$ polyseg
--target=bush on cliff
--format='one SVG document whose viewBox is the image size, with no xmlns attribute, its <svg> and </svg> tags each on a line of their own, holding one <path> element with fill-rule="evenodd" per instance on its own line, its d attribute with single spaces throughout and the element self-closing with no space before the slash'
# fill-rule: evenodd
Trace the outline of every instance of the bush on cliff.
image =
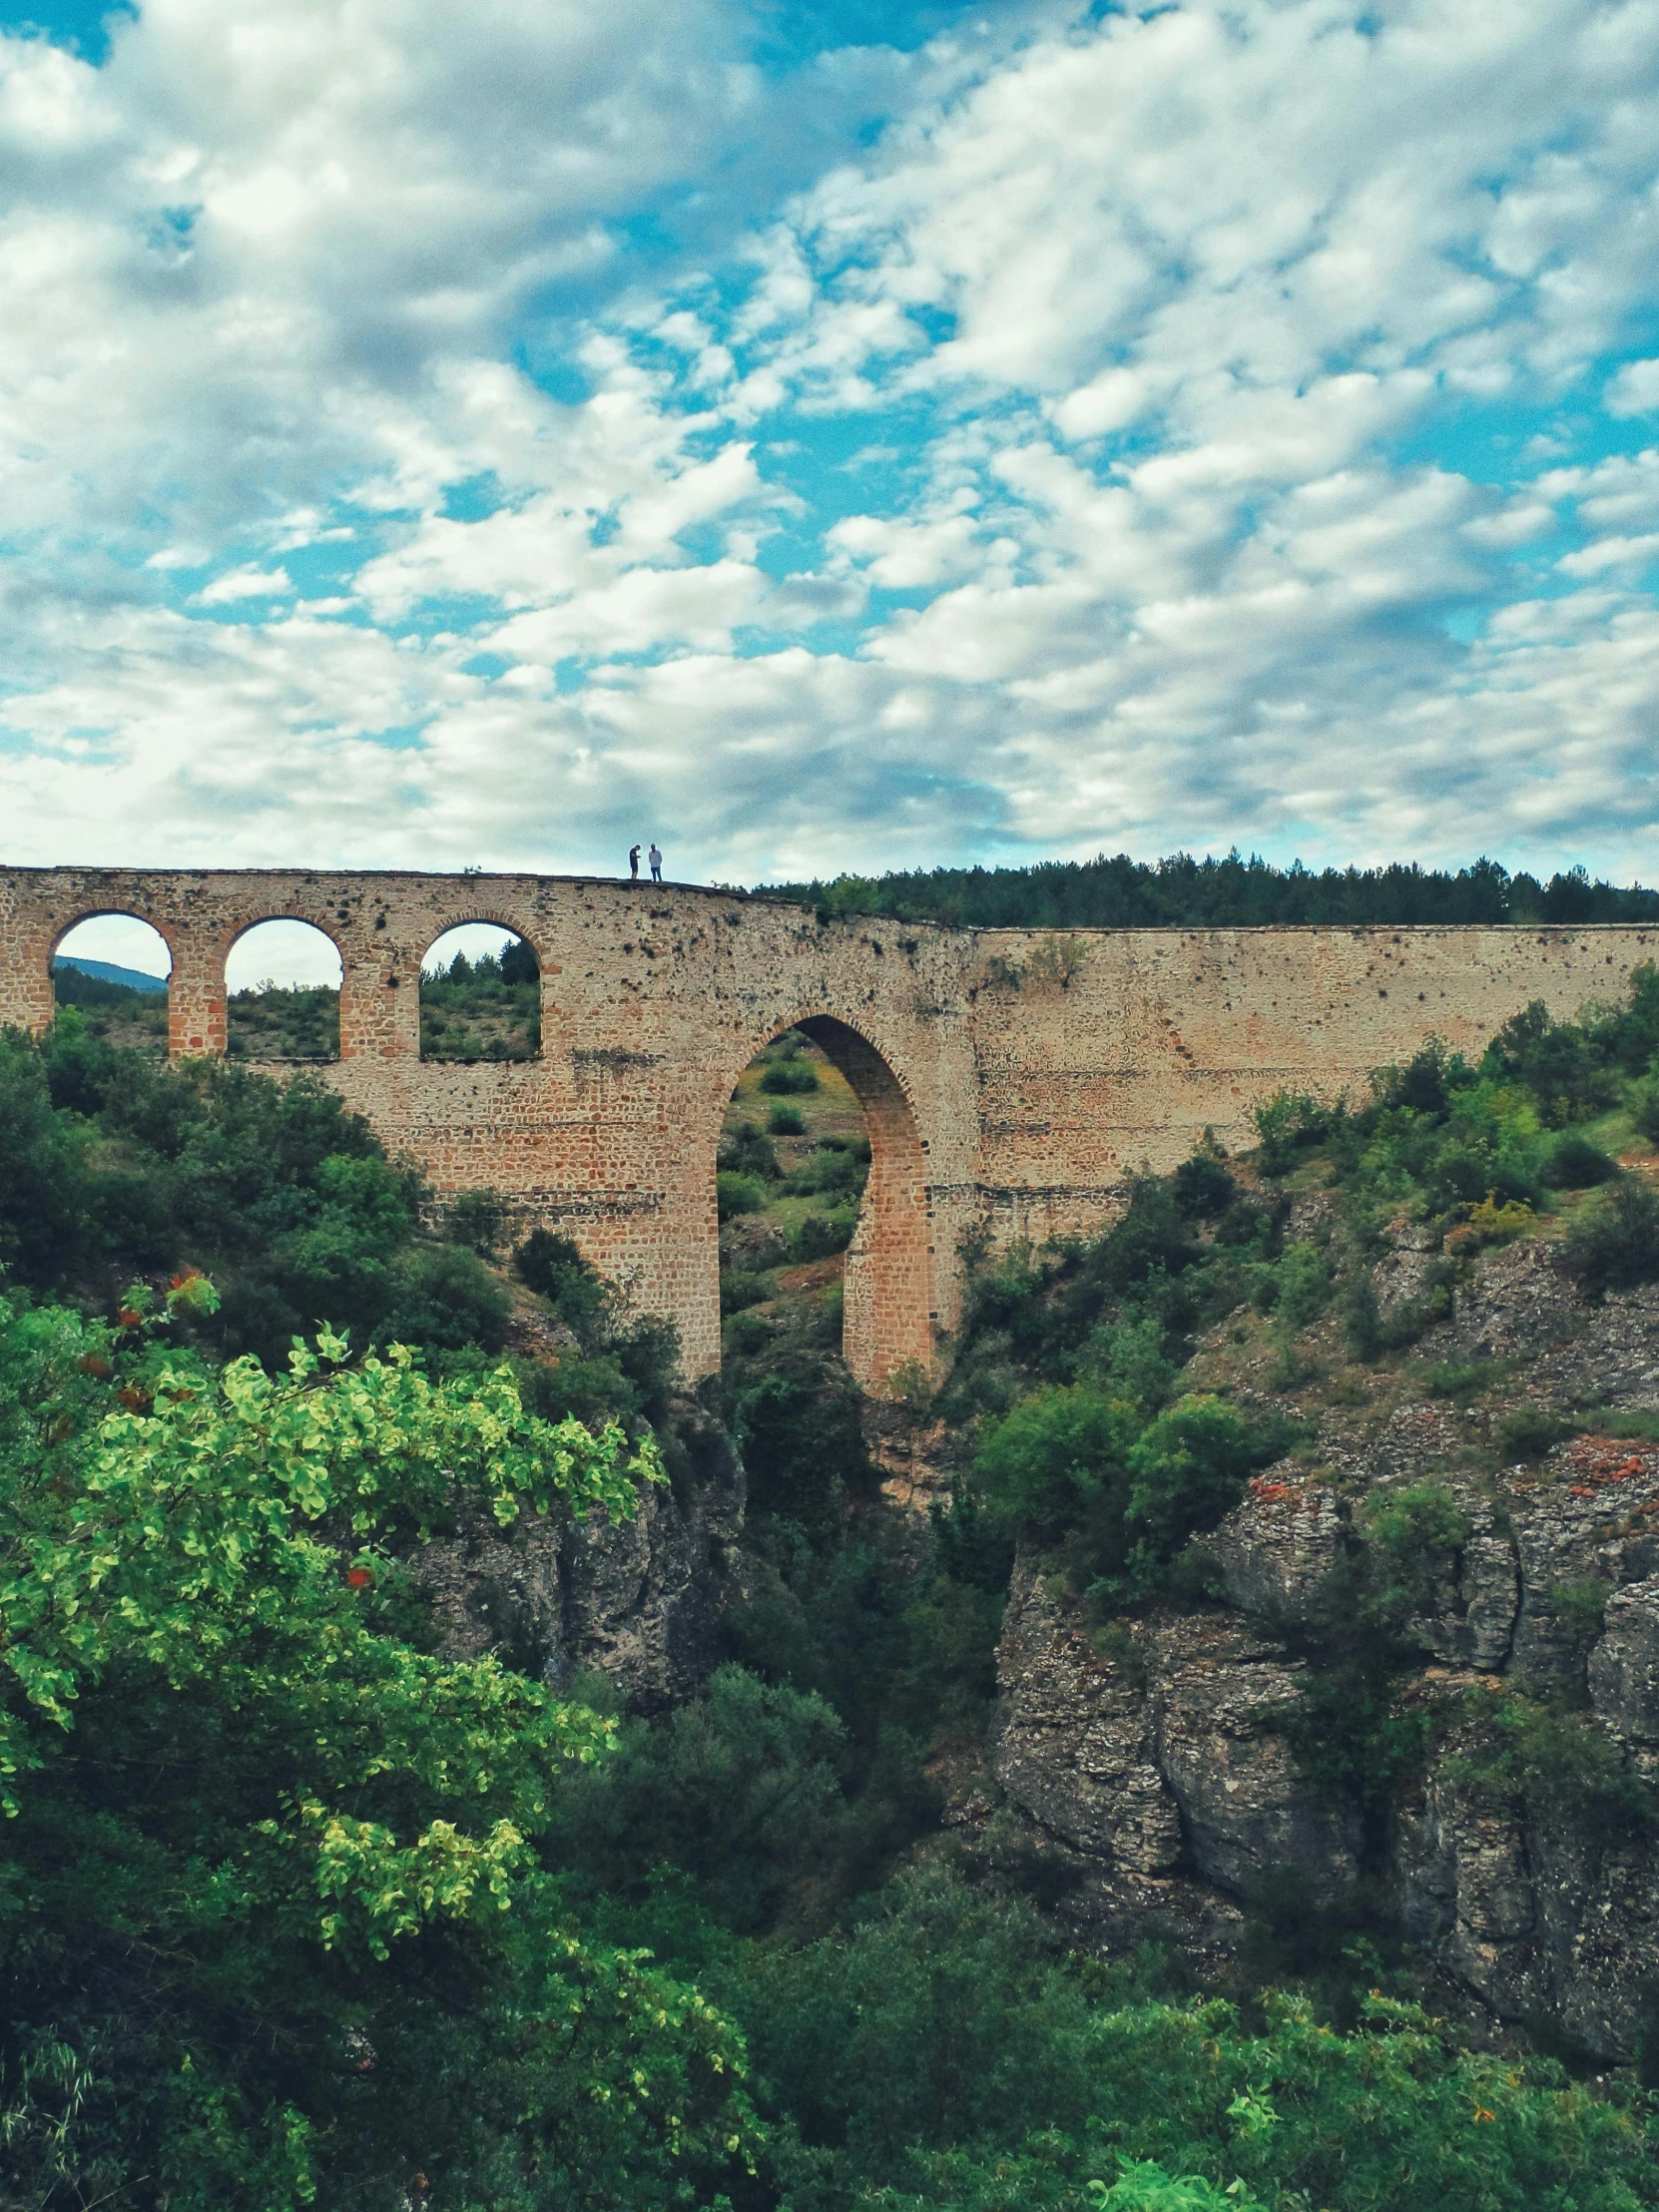
<svg viewBox="0 0 1659 2212">
<path fill-rule="evenodd" d="M 1586 1292 L 1596 1297 L 1611 1289 L 1624 1288 L 1659 1278 L 1659 1193 L 1633 1175 L 1619 1179 L 1608 1199 L 1576 1221 L 1565 1243 L 1566 1263 Z"/>
<path fill-rule="evenodd" d="M 630 1316 L 614 1285 L 600 1276 L 572 1239 L 538 1227 L 513 1252 L 514 1271 L 526 1286 L 547 1298 L 557 1316 L 576 1338 L 582 1358 L 525 1367 L 520 1383 L 533 1394 L 539 1411 L 664 1420 L 670 1393 L 678 1381 L 681 1362 L 678 1327 L 672 1320 L 654 1316 Z"/>
<path fill-rule="evenodd" d="M 973 1466 L 973 1494 L 1020 1542 L 1054 1552 L 1063 1559 L 1075 1586 L 1091 1586 L 1098 1596 L 1132 1599 L 1154 1593 L 1191 1536 L 1216 1524 L 1239 1499 L 1250 1474 L 1280 1456 L 1291 1437 L 1283 1420 L 1248 1416 L 1213 1395 L 1189 1395 L 1151 1416 L 1128 1399 L 1107 1396 L 1089 1382 L 1040 1389 L 987 1429 Z"/>
</svg>

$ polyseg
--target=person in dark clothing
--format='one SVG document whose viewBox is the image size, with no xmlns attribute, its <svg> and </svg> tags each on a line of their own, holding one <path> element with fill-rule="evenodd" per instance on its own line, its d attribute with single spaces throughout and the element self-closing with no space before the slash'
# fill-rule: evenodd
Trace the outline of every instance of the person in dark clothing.
<svg viewBox="0 0 1659 2212">
<path fill-rule="evenodd" d="M 653 881 L 661 883 L 662 877 L 663 854 L 653 839 L 648 856 Z"/>
<path fill-rule="evenodd" d="M 639 876 L 639 867 L 641 847 L 636 843 L 631 847 L 628 855 L 631 880 L 637 880 Z"/>
</svg>

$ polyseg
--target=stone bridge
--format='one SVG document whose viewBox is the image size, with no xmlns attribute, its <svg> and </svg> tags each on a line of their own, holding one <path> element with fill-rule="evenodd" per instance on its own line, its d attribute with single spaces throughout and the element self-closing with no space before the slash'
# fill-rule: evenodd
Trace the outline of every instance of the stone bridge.
<svg viewBox="0 0 1659 2212">
<path fill-rule="evenodd" d="M 334 942 L 342 962 L 339 1060 L 314 1069 L 445 1194 L 491 1185 L 523 1221 L 561 1228 L 641 1309 L 678 1321 L 689 1377 L 713 1372 L 720 1356 L 714 1157 L 725 1106 L 744 1066 L 783 1029 L 804 1028 L 846 1075 L 865 1111 L 872 1169 L 846 1269 L 845 1352 L 854 1374 L 876 1387 L 911 1361 L 932 1368 L 960 1315 L 964 1240 L 981 1233 L 998 1242 L 1093 1230 L 1115 1214 L 1132 1169 L 1176 1165 L 1207 1125 L 1224 1141 L 1250 1139 L 1252 1107 L 1285 1086 L 1333 1095 L 1435 1034 L 1469 1051 L 1532 997 L 1561 1015 L 1621 992 L 1631 968 L 1659 952 L 1659 931 L 1624 928 L 1482 928 L 993 931 L 865 919 L 828 920 L 786 901 L 696 887 L 526 875 L 61 868 L 0 868 L 0 1024 L 39 1030 L 53 1018 L 50 960 L 66 932 L 83 919 L 114 912 L 151 922 L 171 947 L 170 1034 L 175 1056 L 224 1053 L 227 955 L 249 927 L 276 917 L 311 922 Z M 540 961 L 543 1047 L 536 1061 L 423 1063 L 419 1047 L 419 971 L 427 947 L 450 926 L 483 920 L 519 932 Z"/>
</svg>

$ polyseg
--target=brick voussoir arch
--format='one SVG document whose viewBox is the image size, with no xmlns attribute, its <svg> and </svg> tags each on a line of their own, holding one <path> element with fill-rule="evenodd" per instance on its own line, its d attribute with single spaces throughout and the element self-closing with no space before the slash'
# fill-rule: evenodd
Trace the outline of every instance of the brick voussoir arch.
<svg viewBox="0 0 1659 2212">
<path fill-rule="evenodd" d="M 51 972 L 59 947 L 72 930 L 85 921 L 116 917 L 140 920 L 156 931 L 167 947 L 170 963 L 168 979 L 169 1052 L 182 1051 L 181 987 L 188 964 L 189 934 L 180 928 L 176 919 L 147 905 L 142 898 L 126 897 L 98 903 L 72 905 L 66 918 L 57 924 L 45 945 L 37 985 L 44 1007 L 43 1018 L 29 1024 L 38 1027 L 51 1019 L 56 1006 Z"/>
<path fill-rule="evenodd" d="M 254 930 L 270 922 L 295 922 L 314 929 L 332 945 L 341 962 L 341 1000 L 350 956 L 332 908 L 304 895 L 294 896 L 290 885 L 278 883 L 276 894 L 254 895 L 245 902 L 221 899 L 200 914 L 189 931 L 189 979 L 179 1007 L 170 1020 L 171 1050 L 219 1056 L 227 1052 L 229 995 L 228 963 L 238 944 Z"/>
<path fill-rule="evenodd" d="M 227 965 L 238 944 L 254 930 L 272 922 L 294 922 L 314 929 L 332 945 L 341 962 L 342 976 L 349 957 L 348 950 L 334 927 L 317 913 L 301 911 L 296 904 L 261 912 L 246 922 L 237 922 L 225 938 L 222 965 Z"/>
<path fill-rule="evenodd" d="M 933 1367 L 936 1348 L 931 1318 L 938 1313 L 933 1228 L 927 1184 L 927 1155 L 914 1085 L 889 1045 L 871 1033 L 886 1025 L 870 1022 L 866 1005 L 851 1017 L 836 1009 L 830 993 L 798 999 L 794 1012 L 752 1032 L 742 1061 L 725 1069 L 705 1147 L 711 1186 L 720 1122 L 740 1074 L 768 1042 L 794 1028 L 807 1035 L 844 1076 L 857 1098 L 871 1146 L 870 1171 L 844 1268 L 843 1355 L 852 1374 L 867 1386 L 878 1386 L 902 1369 Z"/>
<path fill-rule="evenodd" d="M 479 905 L 458 908 L 441 921 L 431 933 L 420 955 L 421 963 L 440 938 L 456 928 L 479 925 L 499 927 L 522 939 L 536 955 L 539 967 L 544 969 L 548 955 L 547 942 L 538 938 L 538 925 L 523 918 L 515 918 L 512 908 L 505 903 L 486 907 Z"/>
<path fill-rule="evenodd" d="M 68 918 L 55 927 L 46 942 L 45 960 L 46 974 L 50 976 L 52 962 L 65 938 L 84 922 L 107 918 L 138 919 L 154 929 L 167 945 L 171 961 L 177 966 L 179 954 L 169 922 L 164 918 L 146 911 L 141 904 L 129 902 L 80 907 L 71 911 Z"/>
<path fill-rule="evenodd" d="M 560 972 L 558 963 L 552 956 L 550 935 L 536 923 L 515 916 L 515 909 L 508 900 L 487 905 L 478 903 L 458 908 L 435 927 L 414 963 L 418 1029 L 418 998 L 419 982 L 427 955 L 442 937 L 455 929 L 479 924 L 503 928 L 528 945 L 537 962 L 538 1005 L 542 1042 L 530 1057 L 531 1064 L 552 1057 L 547 1050 L 549 1036 L 561 1026 L 552 1018 L 559 1010 L 548 998 L 549 977 Z"/>
</svg>

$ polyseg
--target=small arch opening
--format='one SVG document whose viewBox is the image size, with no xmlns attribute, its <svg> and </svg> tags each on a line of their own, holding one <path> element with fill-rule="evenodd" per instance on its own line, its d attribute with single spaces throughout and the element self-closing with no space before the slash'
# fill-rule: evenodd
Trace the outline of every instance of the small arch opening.
<svg viewBox="0 0 1659 2212">
<path fill-rule="evenodd" d="M 496 923 L 470 922 L 446 929 L 431 945 L 422 959 L 420 989 L 420 1056 L 423 1061 L 526 1061 L 542 1054 L 540 965 L 532 946 L 518 932 Z"/>
<path fill-rule="evenodd" d="M 326 933 L 312 924 L 290 917 L 271 917 L 251 926 L 237 938 L 226 960 L 227 1052 L 229 1057 L 307 1062 L 332 1061 L 339 1056 L 339 1002 L 342 968 L 339 950 Z"/>
<path fill-rule="evenodd" d="M 858 1032 L 830 1017 L 814 1017 L 771 1041 L 743 1070 L 725 1113 L 716 1162 L 723 1351 L 756 1359 L 783 1340 L 838 1354 L 864 1386 L 890 1385 L 910 1367 L 930 1370 L 932 1360 L 925 1174 L 920 1142 L 907 1097 L 881 1054 Z"/>
<path fill-rule="evenodd" d="M 61 938 L 52 959 L 53 992 L 57 1007 L 74 1007 L 95 1032 L 114 1044 L 162 1058 L 169 1044 L 169 980 L 174 962 L 165 938 L 153 925 L 131 914 L 107 913 L 80 920 Z"/>
</svg>

